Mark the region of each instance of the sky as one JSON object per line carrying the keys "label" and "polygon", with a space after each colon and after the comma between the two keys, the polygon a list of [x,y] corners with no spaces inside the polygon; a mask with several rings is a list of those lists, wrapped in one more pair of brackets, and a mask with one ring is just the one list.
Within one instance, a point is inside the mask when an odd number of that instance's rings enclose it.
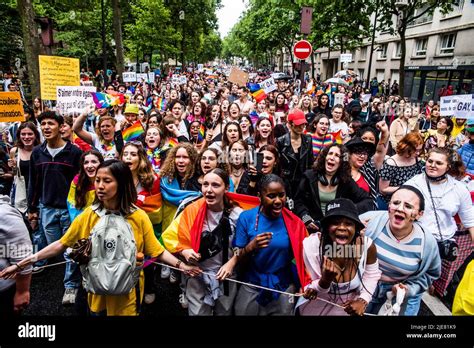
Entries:
{"label": "sky", "polygon": [[217,13],[220,37],[224,38],[234,25],[237,23],[240,16],[243,12],[248,2],[247,0],[222,0],[222,7]]}

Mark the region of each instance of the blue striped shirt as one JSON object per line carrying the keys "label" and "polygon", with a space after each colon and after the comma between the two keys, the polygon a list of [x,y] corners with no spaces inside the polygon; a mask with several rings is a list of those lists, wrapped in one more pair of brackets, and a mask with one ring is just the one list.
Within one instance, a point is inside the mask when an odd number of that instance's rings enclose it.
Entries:
{"label": "blue striped shirt", "polygon": [[411,235],[399,242],[392,234],[386,225],[375,241],[380,270],[382,271],[382,275],[381,280],[388,282],[400,282],[417,272],[422,258],[424,235],[423,231],[418,226],[414,225],[414,229]]}

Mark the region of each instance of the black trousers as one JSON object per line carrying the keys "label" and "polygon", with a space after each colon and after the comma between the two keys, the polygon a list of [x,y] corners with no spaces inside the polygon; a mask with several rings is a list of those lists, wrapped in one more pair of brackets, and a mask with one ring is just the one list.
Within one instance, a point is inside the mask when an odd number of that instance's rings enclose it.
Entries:
{"label": "black trousers", "polygon": [[13,286],[5,290],[0,292],[0,320],[11,319],[14,315],[14,301],[13,303],[15,292],[16,294],[16,287],[14,284]]}

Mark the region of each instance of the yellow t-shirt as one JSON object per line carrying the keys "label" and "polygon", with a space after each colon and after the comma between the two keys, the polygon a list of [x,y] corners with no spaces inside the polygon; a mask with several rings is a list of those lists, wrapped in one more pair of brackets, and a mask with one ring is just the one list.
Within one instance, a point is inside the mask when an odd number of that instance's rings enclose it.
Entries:
{"label": "yellow t-shirt", "polygon": [[[147,215],[144,211],[138,209],[134,212],[126,217],[127,222],[131,225],[136,243],[137,251],[143,253],[145,256],[156,257],[162,254],[165,250],[155,237],[152,225]],[[98,313],[106,310],[108,316],[127,315],[137,315],[135,290],[132,290],[129,294],[120,296],[110,296],[104,295],[88,294],[88,301],[90,309],[93,313]],[[65,235],[59,240],[64,246],[71,247],[80,239],[89,237],[91,231],[100,218],[92,209],[92,207],[87,207],[72,223]],[[144,275],[142,270],[140,277],[140,302],[142,301],[144,290]]]}

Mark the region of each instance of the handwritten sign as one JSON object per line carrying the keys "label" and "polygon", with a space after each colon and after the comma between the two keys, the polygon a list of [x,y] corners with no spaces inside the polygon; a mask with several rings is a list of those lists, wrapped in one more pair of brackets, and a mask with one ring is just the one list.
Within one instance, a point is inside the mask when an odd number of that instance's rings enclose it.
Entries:
{"label": "handwritten sign", "polygon": [[59,86],[80,86],[79,63],[79,59],[54,56],[39,55],[40,80],[41,98],[45,100],[56,100],[56,88]]}
{"label": "handwritten sign", "polygon": [[96,92],[96,87],[84,86],[77,87],[65,86],[57,87],[57,100],[56,109],[60,114],[65,115],[75,112],[79,113],[83,111],[88,104],[94,104],[91,92]]}
{"label": "handwritten sign", "polygon": [[123,82],[136,82],[137,80],[136,72],[123,72],[122,74]]}
{"label": "handwritten sign", "polygon": [[470,119],[474,119],[474,94],[468,94],[464,95],[456,95],[441,97],[440,112],[440,116],[446,116],[459,118]]}
{"label": "handwritten sign", "polygon": [[334,96],[334,105],[335,105],[339,104],[344,105],[344,97],[345,97],[344,93],[335,93]]}
{"label": "handwritten sign", "polygon": [[267,79],[262,82],[259,83],[261,88],[263,89],[266,94],[268,94],[277,89],[277,86],[272,76],[271,78]]}
{"label": "handwritten sign", "polygon": [[153,72],[149,72],[148,75],[148,82],[153,83],[155,82],[155,73]]}
{"label": "handwritten sign", "polygon": [[21,99],[20,92],[0,92],[0,122],[26,121],[25,120],[23,105]]}
{"label": "handwritten sign", "polygon": [[142,82],[142,80],[146,82],[148,81],[148,74],[146,73],[138,73],[140,74],[136,74],[137,82]]}
{"label": "handwritten sign", "polygon": [[233,83],[237,84],[239,86],[245,86],[248,80],[248,73],[245,72],[237,68],[233,67],[231,70],[230,75],[228,80]]}

